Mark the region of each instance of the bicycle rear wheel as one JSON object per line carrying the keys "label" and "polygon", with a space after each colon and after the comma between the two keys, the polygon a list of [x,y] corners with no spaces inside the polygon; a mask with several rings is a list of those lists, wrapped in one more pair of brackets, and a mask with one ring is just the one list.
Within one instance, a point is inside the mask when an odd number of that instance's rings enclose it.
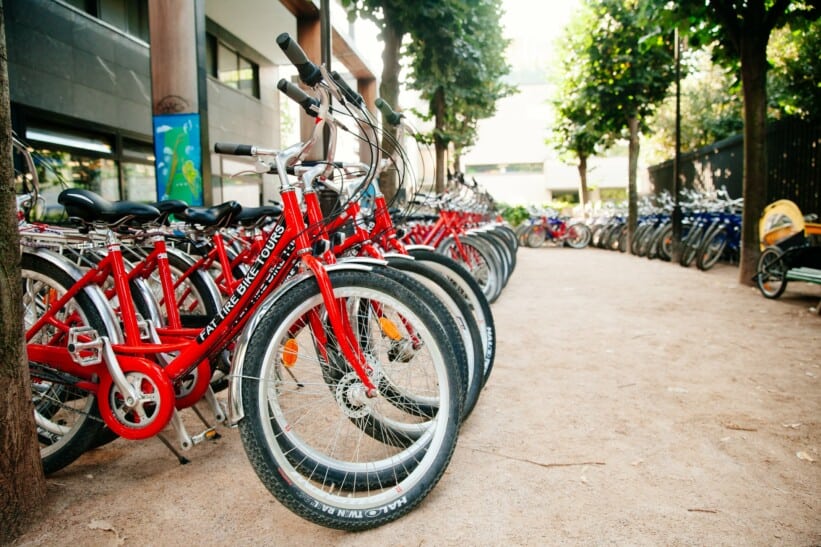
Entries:
{"label": "bicycle rear wheel", "polygon": [[534,248],[536,247],[540,247],[544,244],[545,238],[545,228],[540,225],[533,225],[522,236],[526,246]]}
{"label": "bicycle rear wheel", "polygon": [[[324,526],[352,531],[373,528],[402,517],[420,503],[440,479],[454,451],[459,424],[461,380],[450,364],[455,359],[441,326],[407,288],[385,277],[358,271],[338,271],[329,273],[336,298],[344,298],[351,313],[379,308],[382,315],[391,318],[395,328],[408,322],[421,343],[410,360],[391,358],[391,341],[396,336],[373,315],[358,315],[355,322],[356,338],[374,369],[372,378],[379,387],[379,394],[372,398],[364,396],[364,388],[353,369],[337,358],[333,364],[322,349],[348,343],[326,328],[318,328],[320,318],[325,317],[324,304],[315,279],[294,285],[267,309],[251,336],[244,360],[241,390],[245,418],[238,424],[248,458],[263,483],[280,502],[305,519]],[[390,443],[381,441],[367,432],[372,425],[414,433],[403,440],[398,433]],[[423,401],[437,410],[431,417],[406,409],[408,401]],[[359,340],[367,334],[367,344]]]}
{"label": "bicycle rear wheel", "polygon": [[[49,475],[67,466],[92,447],[105,427],[99,411],[95,394],[73,386],[71,378],[46,363],[29,362],[32,381],[32,394],[40,453],[44,472]],[[46,258],[38,254],[23,252],[21,264],[24,328],[28,330],[79,278],[79,274],[72,276],[69,269],[58,266],[61,257]],[[100,335],[116,341],[121,335],[109,329],[115,329],[112,317],[105,318],[110,311],[99,306],[105,299],[96,287],[88,287],[66,303],[55,315],[56,321],[45,325],[31,337],[30,343],[64,346],[68,343],[67,328],[92,327]],[[98,293],[97,301],[90,295],[94,290]]]}
{"label": "bicycle rear wheel", "polygon": [[689,232],[686,239],[682,243],[682,251],[679,262],[682,267],[689,267],[696,258],[704,233],[704,226],[699,225],[693,227]]}
{"label": "bicycle rear wheel", "polygon": [[388,259],[389,266],[411,276],[432,292],[431,296],[426,296],[412,286],[407,286],[412,290],[425,302],[429,304],[434,315],[441,320],[446,331],[460,338],[463,343],[459,345],[458,340],[449,334],[449,338],[453,340],[458,359],[464,353],[465,362],[466,394],[462,412],[462,421],[467,418],[477,403],[483,385],[484,371],[483,346],[478,325],[467,302],[453,285],[442,275],[422,262],[403,257]]}

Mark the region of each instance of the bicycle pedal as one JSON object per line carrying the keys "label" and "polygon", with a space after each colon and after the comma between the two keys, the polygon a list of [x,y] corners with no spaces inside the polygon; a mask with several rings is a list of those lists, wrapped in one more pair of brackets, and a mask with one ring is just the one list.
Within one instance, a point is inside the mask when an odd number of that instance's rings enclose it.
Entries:
{"label": "bicycle pedal", "polygon": [[214,427],[207,429],[200,433],[195,435],[190,438],[194,446],[206,440],[215,440],[221,438],[221,437]]}
{"label": "bicycle pedal", "polygon": [[[102,352],[103,342],[96,329],[89,327],[73,327],[69,329],[67,349],[73,361],[80,366],[88,366],[98,364],[102,362]],[[88,340],[81,341],[81,337]]]}

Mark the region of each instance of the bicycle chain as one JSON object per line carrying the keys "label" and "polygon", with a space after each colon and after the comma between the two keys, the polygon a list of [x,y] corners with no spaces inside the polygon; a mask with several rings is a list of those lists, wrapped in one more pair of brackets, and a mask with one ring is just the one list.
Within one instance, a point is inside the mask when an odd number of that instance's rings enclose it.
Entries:
{"label": "bicycle chain", "polygon": [[[65,373],[61,373],[52,368],[40,363],[34,363],[30,362],[29,367],[32,372],[32,383],[39,383],[35,379],[72,387],[73,383],[80,379]],[[84,415],[88,419],[102,423],[106,423],[101,418],[68,405],[61,400],[48,396],[47,393],[40,396],[41,400],[59,407],[64,410],[77,414]]]}

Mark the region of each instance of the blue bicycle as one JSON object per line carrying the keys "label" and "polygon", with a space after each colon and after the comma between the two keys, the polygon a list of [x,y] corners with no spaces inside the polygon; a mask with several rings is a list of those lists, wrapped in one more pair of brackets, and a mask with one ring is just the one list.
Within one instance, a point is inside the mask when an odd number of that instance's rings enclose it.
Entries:
{"label": "blue bicycle", "polygon": [[737,260],[740,253],[741,229],[741,214],[734,212],[720,212],[717,219],[704,235],[697,252],[696,264],[699,269],[705,271],[711,268],[723,257],[733,261]]}

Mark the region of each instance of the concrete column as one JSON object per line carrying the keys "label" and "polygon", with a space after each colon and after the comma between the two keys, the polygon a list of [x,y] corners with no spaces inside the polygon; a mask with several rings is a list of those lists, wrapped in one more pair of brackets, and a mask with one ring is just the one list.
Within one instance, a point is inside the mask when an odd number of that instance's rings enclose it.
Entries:
{"label": "concrete column", "polygon": [[[309,60],[319,66],[321,62],[321,26],[319,17],[297,17],[297,42],[304,51]],[[312,134],[315,123],[315,119],[309,116],[300,108],[300,137],[302,141],[306,141]],[[309,153],[307,159],[325,159],[323,139],[320,137]]]}
{"label": "concrete column", "polygon": [[[377,94],[377,89],[376,80],[372,78],[357,78],[357,92],[363,97],[367,110],[373,114],[378,119],[375,101]],[[368,164],[371,160],[371,153],[370,146],[363,141],[360,145],[360,161]],[[377,130],[377,138],[381,138],[381,132]]]}
{"label": "concrete column", "polygon": [[204,2],[200,0],[185,2],[169,2],[165,0],[149,0],[149,20],[151,47],[152,106],[155,150],[155,161],[158,199],[180,199],[194,205],[205,204],[204,187],[209,185],[204,183],[203,166],[208,160],[207,142],[202,141],[201,130],[203,124],[208,122],[200,117],[200,101],[206,99],[199,95],[197,41],[198,31],[204,33],[204,28],[198,29],[197,21],[200,10],[204,10]]}

